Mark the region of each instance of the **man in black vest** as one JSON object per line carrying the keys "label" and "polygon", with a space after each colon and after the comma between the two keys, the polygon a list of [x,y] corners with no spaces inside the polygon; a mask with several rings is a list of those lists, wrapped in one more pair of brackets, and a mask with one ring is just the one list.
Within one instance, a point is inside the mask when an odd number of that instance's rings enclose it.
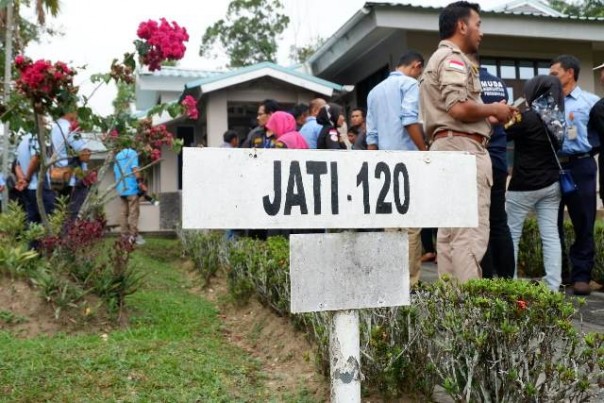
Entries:
{"label": "man in black vest", "polygon": [[[508,223],[505,207],[505,196],[507,185],[508,170],[507,165],[507,137],[502,125],[493,125],[493,131],[487,147],[492,162],[493,178],[493,184],[491,188],[491,202],[489,214],[490,229],[488,247],[481,263],[484,278],[491,278],[496,275],[501,278],[513,278],[515,272],[514,247]],[[478,72],[481,83],[481,97],[484,103],[489,104],[504,101],[508,102],[508,96],[505,84],[496,76],[488,72],[486,68],[481,67]],[[478,63],[478,57],[473,57],[474,61]]]}
{"label": "man in black vest", "polygon": [[[604,98],[601,98],[592,108],[590,112],[588,126],[588,131],[599,137],[601,148],[604,143]],[[599,186],[599,195],[604,205],[604,154],[600,149],[600,154],[598,158]],[[594,68],[595,71],[599,70],[600,76],[600,82],[604,87],[604,63]]]}

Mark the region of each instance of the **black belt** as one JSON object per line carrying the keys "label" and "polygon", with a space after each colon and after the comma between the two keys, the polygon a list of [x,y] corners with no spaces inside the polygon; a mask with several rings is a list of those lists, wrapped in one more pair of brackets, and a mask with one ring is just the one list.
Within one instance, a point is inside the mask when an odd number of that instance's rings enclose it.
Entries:
{"label": "black belt", "polygon": [[582,153],[580,154],[575,154],[567,156],[560,156],[559,159],[560,163],[567,163],[582,159],[591,157],[592,155],[589,153]]}

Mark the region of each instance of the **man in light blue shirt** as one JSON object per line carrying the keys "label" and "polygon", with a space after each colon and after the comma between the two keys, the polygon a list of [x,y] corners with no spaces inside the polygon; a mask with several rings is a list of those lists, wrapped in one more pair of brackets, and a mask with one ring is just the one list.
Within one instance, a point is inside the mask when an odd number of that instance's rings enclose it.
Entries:
{"label": "man in light blue shirt", "polygon": [[306,121],[299,131],[306,141],[309,149],[317,149],[317,139],[322,128],[322,125],[318,124],[316,120],[317,115],[321,109],[326,103],[325,99],[319,98],[315,98],[310,102],[309,107],[309,115],[306,119]]}
{"label": "man in light blue shirt", "polygon": [[417,79],[423,71],[424,59],[418,52],[410,50],[402,55],[396,69],[383,81],[370,91],[367,101],[367,131],[366,140],[369,150],[390,150],[423,151],[427,150],[421,126],[419,122],[419,89]]}
{"label": "man in light blue shirt", "polygon": [[138,235],[138,223],[140,211],[139,202],[140,192],[146,190],[139,172],[139,162],[137,152],[131,148],[124,148],[115,156],[114,171],[114,175],[116,183],[116,189],[121,201],[121,210],[120,223],[122,236],[126,237],[132,242],[139,244],[144,244],[144,239]]}
{"label": "man in light blue shirt", "polygon": [[[417,78],[423,73],[424,60],[421,54],[410,49],[400,57],[397,67],[387,78],[372,89],[368,95],[367,104],[366,129],[367,127],[366,140],[368,150],[382,150],[427,151],[422,128],[419,122],[419,91]],[[407,228],[409,248],[409,265],[411,286],[418,283],[420,275],[422,250],[421,245],[419,228]]]}
{"label": "man in light blue shirt", "polygon": [[[70,166],[74,168],[80,168],[84,173],[87,169],[87,161],[90,157],[90,150],[86,148],[87,143],[78,131],[77,118],[77,113],[73,105],[73,110],[66,112],[63,116],[53,123],[50,134],[51,140],[51,159],[56,160],[54,167],[65,167]],[[88,187],[83,184],[81,180],[77,181],[73,175],[67,185],[57,194],[67,197],[69,201],[68,209],[69,211],[69,218],[68,223],[76,218],[88,192]]]}
{"label": "man in light blue shirt", "polygon": [[594,233],[594,228],[596,216],[596,181],[597,165],[592,153],[592,145],[588,136],[587,125],[591,108],[598,101],[598,97],[581,89],[577,84],[580,70],[580,62],[576,57],[569,55],[561,55],[552,60],[550,68],[550,74],[560,79],[565,97],[565,111],[567,127],[567,131],[560,154],[560,159],[563,169],[570,171],[577,186],[577,191],[569,194],[563,194],[559,212],[558,225],[564,256],[564,242],[563,217],[565,205],[571,220],[575,235],[575,241],[570,248],[569,255],[571,266],[570,279],[565,279],[568,269],[565,264],[567,259],[563,256],[563,279],[572,283],[575,295],[588,295],[591,291],[589,284],[595,256]]}
{"label": "man in light blue shirt", "polygon": [[[16,171],[18,183],[16,188],[24,192],[24,201],[26,213],[26,218],[28,223],[41,223],[41,216],[38,208],[36,194],[39,182],[38,173],[40,163],[39,156],[40,153],[38,139],[31,134],[27,134],[22,137],[17,149],[17,166]],[[50,186],[48,176],[46,176],[43,186],[42,192],[44,209],[47,214],[51,214],[54,210],[55,204],[55,195]]]}

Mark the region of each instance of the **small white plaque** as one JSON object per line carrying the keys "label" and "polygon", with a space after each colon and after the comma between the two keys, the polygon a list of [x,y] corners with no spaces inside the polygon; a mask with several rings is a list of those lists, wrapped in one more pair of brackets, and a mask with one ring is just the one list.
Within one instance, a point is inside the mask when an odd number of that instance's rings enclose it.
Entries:
{"label": "small white plaque", "polygon": [[291,313],[344,310],[409,305],[409,288],[408,245],[406,232],[345,232],[328,234],[303,234],[290,236]]}

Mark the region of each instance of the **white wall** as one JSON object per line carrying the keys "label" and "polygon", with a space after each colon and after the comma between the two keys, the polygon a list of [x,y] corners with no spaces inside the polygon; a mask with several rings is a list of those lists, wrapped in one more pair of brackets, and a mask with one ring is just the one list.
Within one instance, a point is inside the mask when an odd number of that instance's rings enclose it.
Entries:
{"label": "white wall", "polygon": [[223,133],[228,130],[228,124],[227,93],[226,91],[218,91],[213,93],[208,94],[208,99],[206,111],[207,129],[207,146],[214,147],[220,146],[223,141]]}

